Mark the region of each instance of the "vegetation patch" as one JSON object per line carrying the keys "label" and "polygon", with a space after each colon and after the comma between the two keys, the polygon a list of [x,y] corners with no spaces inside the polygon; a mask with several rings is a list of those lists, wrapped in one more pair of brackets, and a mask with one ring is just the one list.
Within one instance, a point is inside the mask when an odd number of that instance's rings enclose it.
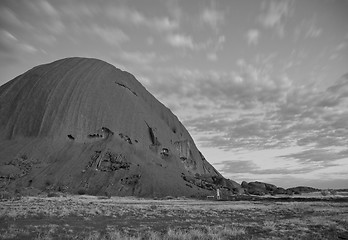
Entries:
{"label": "vegetation patch", "polygon": [[57,196],[49,196],[23,197],[19,200],[2,202],[0,206],[0,239],[157,239],[287,239],[345,239],[348,235],[348,202],[280,202],[258,201],[207,201],[168,197],[159,200],[113,197],[97,197],[86,195],[61,195]]}

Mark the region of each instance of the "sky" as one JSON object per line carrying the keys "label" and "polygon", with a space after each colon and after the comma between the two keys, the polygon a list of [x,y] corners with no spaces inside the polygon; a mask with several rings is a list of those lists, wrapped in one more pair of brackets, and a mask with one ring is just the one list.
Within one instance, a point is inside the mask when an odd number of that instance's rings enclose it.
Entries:
{"label": "sky", "polygon": [[178,0],[85,0],[0,0],[0,81],[1,85],[35,66],[68,57],[76,56],[98,58],[133,74],[154,96],[168,107],[183,123],[208,161],[226,177],[238,182],[261,181],[271,183],[285,188],[302,185],[323,188],[348,188],[348,0]]}

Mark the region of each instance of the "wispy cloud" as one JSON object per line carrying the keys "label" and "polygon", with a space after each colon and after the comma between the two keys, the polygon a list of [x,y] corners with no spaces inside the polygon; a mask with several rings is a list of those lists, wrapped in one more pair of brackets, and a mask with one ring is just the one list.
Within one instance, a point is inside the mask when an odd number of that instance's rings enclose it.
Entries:
{"label": "wispy cloud", "polygon": [[172,20],[167,17],[155,17],[151,18],[147,17],[143,14],[137,10],[129,8],[125,6],[118,6],[116,7],[109,7],[105,9],[107,16],[112,19],[116,19],[122,22],[127,24],[130,23],[135,25],[148,27],[148,28],[162,32],[163,31],[171,31],[179,28],[179,24],[176,20]]}
{"label": "wispy cloud", "polygon": [[0,30],[0,52],[7,54],[14,54],[15,52],[34,53],[38,51],[35,47],[30,44],[27,43],[19,40],[11,33],[5,30]]}
{"label": "wispy cloud", "polygon": [[214,62],[218,60],[218,57],[216,52],[211,52],[207,54],[207,58],[209,61],[213,61]]}
{"label": "wispy cloud", "polygon": [[[32,33],[32,35],[42,35],[43,32],[58,35],[64,33],[66,29],[66,27],[61,17],[60,13],[52,4],[45,0],[39,0],[35,1],[25,1],[21,4],[16,4],[10,0],[8,6],[0,6],[0,19],[5,28],[8,29],[22,31],[20,32]],[[31,16],[38,16],[35,18],[29,16]],[[21,14],[18,13],[22,10]]]}
{"label": "wispy cloud", "polygon": [[266,28],[274,29],[279,36],[282,37],[285,35],[285,25],[287,18],[288,18],[292,15],[293,11],[293,1],[291,0],[281,0],[277,1],[271,1],[268,5],[264,3],[263,2],[263,7],[266,11],[266,12],[260,15],[258,21]]}
{"label": "wispy cloud", "polygon": [[173,1],[165,1],[166,7],[171,17],[180,25],[180,24],[185,17],[185,15],[183,10],[179,3],[181,2],[179,1],[175,1],[175,0]]}
{"label": "wispy cloud", "polygon": [[322,35],[323,29],[318,27],[316,24],[316,20],[314,18],[309,20],[304,20],[295,28],[294,33],[295,40],[297,40],[302,36],[305,38],[317,38]]}
{"label": "wispy cloud", "polygon": [[249,45],[257,45],[260,37],[260,31],[256,29],[251,29],[247,32],[246,37],[247,40]]}
{"label": "wispy cloud", "polygon": [[335,166],[336,164],[334,163],[336,160],[348,158],[348,151],[346,150],[338,150],[340,151],[329,149],[331,150],[325,149],[312,149],[308,150],[305,150],[301,152],[280,156],[279,157],[285,158],[287,159],[292,158],[298,160],[301,164],[305,164],[310,163],[314,166],[316,167],[323,168],[331,166]]}
{"label": "wispy cloud", "polygon": [[119,23],[141,27],[145,27],[152,30],[160,32],[166,32],[175,30],[179,28],[179,21],[176,19],[172,19],[167,16],[157,17],[151,17],[147,16],[143,13],[137,9],[128,6],[123,4],[116,3],[116,4],[110,1],[106,1],[100,4],[93,2],[89,2],[82,5],[75,2],[70,2],[66,4],[61,7],[62,13],[72,19],[78,20],[83,19],[100,19],[100,15],[112,21],[116,21]]}
{"label": "wispy cloud", "polygon": [[322,33],[322,29],[321,28],[317,28],[317,27],[313,25],[307,30],[306,35],[306,37],[311,38],[315,38],[319,37]]}
{"label": "wispy cloud", "polygon": [[[180,99],[177,103],[184,102],[189,115],[181,114],[185,126],[189,128],[191,132],[201,136],[196,139],[201,147],[213,147],[226,150],[237,149],[248,149],[252,150],[278,148],[286,148],[296,146],[318,149],[342,147],[348,145],[348,129],[347,124],[348,112],[344,110],[348,108],[348,78],[344,76],[331,84],[328,88],[320,90],[316,88],[293,85],[290,77],[283,74],[277,75],[267,67],[267,61],[262,65],[256,66],[240,59],[238,71],[228,72],[219,72],[183,69],[173,69],[162,73],[166,80],[162,82],[163,78],[153,79],[147,88],[166,103],[166,99]],[[196,104],[190,104],[194,101],[205,105],[205,111],[201,112],[201,106]],[[200,113],[195,116],[192,112]]]}
{"label": "wispy cloud", "polygon": [[[171,58],[163,55],[159,55],[155,52],[151,51],[152,52],[132,51],[128,51],[122,50],[116,54],[114,54],[113,58],[124,63],[133,68],[140,70],[144,70],[153,71],[153,65],[155,64],[162,63],[167,61]],[[142,76],[141,74],[142,78],[144,78],[143,74]]]}
{"label": "wispy cloud", "polygon": [[116,27],[103,27],[95,24],[90,27],[87,27],[83,30],[87,33],[96,37],[100,38],[104,41],[110,45],[117,46],[129,40],[129,36],[120,29]]}
{"label": "wispy cloud", "polygon": [[222,11],[217,10],[215,5],[213,3],[210,8],[205,8],[202,12],[200,17],[202,22],[205,24],[209,25],[214,31],[218,32],[219,30],[220,25],[222,25],[223,24],[225,19],[224,12]]}
{"label": "wispy cloud", "polygon": [[298,165],[297,168],[278,168],[262,169],[257,165],[255,164],[253,160],[226,160],[228,161],[223,161],[219,163],[215,164],[218,168],[220,172],[230,175],[239,174],[267,175],[274,174],[279,175],[283,175],[304,174],[309,173],[322,168],[329,166],[337,166],[334,164],[326,164],[326,166],[306,166]]}
{"label": "wispy cloud", "polygon": [[178,28],[179,26],[178,22],[170,20],[169,18],[165,17],[163,18],[157,18],[153,19],[153,23],[148,23],[147,25],[156,29],[159,31],[170,31]]}
{"label": "wispy cloud", "polygon": [[336,60],[342,58],[342,56],[347,49],[348,43],[348,42],[341,42],[332,49],[331,50],[329,58],[331,60]]}
{"label": "wispy cloud", "polygon": [[215,44],[212,49],[208,52],[207,57],[208,60],[212,61],[216,61],[218,60],[218,56],[217,53],[223,49],[223,46],[226,41],[226,37],[223,35],[219,36],[219,37],[215,43]]}
{"label": "wispy cloud", "polygon": [[[287,79],[282,77],[276,78],[270,78],[267,68],[254,66],[243,62],[237,71],[225,72],[203,71],[184,69],[173,69],[166,73],[168,77],[175,78],[175,85],[178,86],[184,85],[185,92],[189,91],[191,95],[204,96],[211,99],[213,101],[218,105],[225,100],[228,102],[232,102],[240,104],[243,106],[248,106],[260,101],[264,103],[273,102],[281,97],[284,92],[282,89],[288,87]],[[170,89],[172,87],[166,82],[156,82],[156,92],[163,92],[167,94],[167,88]],[[175,94],[181,96],[182,92],[169,90],[170,94]],[[190,83],[188,86],[186,80],[190,78]],[[186,43],[191,46],[190,42]]]}
{"label": "wispy cloud", "polygon": [[[223,137],[221,137],[216,145],[217,138],[210,139],[208,138],[202,139],[206,145],[223,146],[226,148],[266,148],[289,147],[293,145],[312,147],[316,149],[345,146],[348,142],[347,133],[348,135],[347,127],[345,120],[348,116],[347,111],[342,111],[348,104],[347,100],[346,81],[338,81],[325,92],[296,89],[289,90],[286,94],[286,98],[282,100],[274,98],[277,104],[273,106],[267,102],[263,102],[265,113],[262,117],[242,118],[238,120],[218,121],[211,119],[205,122],[201,119],[197,119],[187,123],[193,126],[198,131],[204,131],[203,129],[219,130]],[[205,128],[200,128],[200,120],[205,123]],[[331,90],[329,89],[343,89],[340,93]],[[265,108],[268,104],[269,108]]]}
{"label": "wispy cloud", "polygon": [[150,64],[158,58],[157,54],[153,52],[123,52],[120,54],[120,58],[124,60],[132,63],[141,64]]}
{"label": "wispy cloud", "polygon": [[23,4],[26,4],[31,11],[38,13],[45,14],[49,16],[57,17],[59,14],[59,13],[48,1],[44,0],[37,0],[35,1],[27,1]]}
{"label": "wispy cloud", "polygon": [[339,51],[347,48],[348,43],[344,42],[342,42],[336,46],[335,49],[337,51]]}
{"label": "wispy cloud", "polygon": [[178,48],[194,50],[199,50],[206,49],[209,44],[209,42],[206,42],[198,43],[193,40],[191,36],[187,35],[179,34],[169,34],[166,38],[167,43],[174,47]]}
{"label": "wispy cloud", "polygon": [[36,14],[40,16],[42,21],[38,22],[35,22],[35,26],[43,29],[46,31],[56,34],[61,34],[65,32],[66,28],[66,27],[61,17],[60,13],[52,4],[45,0],[39,0],[35,1],[26,1],[22,3],[27,6],[28,11],[32,11],[32,14]]}
{"label": "wispy cloud", "polygon": [[15,12],[9,8],[0,6],[0,19],[2,24],[6,24],[6,26],[18,27],[22,28],[23,27],[32,28],[32,26],[28,25],[29,24],[19,19]]}
{"label": "wispy cloud", "polygon": [[167,38],[167,42],[171,45],[175,47],[187,48],[194,49],[194,44],[192,38],[189,36],[182,35],[178,34],[172,34],[174,35],[169,35]]}
{"label": "wispy cloud", "polygon": [[228,161],[223,161],[216,164],[214,165],[218,166],[219,170],[224,173],[248,173],[252,171],[254,171],[259,168],[258,167],[253,161],[249,160],[226,160]]}

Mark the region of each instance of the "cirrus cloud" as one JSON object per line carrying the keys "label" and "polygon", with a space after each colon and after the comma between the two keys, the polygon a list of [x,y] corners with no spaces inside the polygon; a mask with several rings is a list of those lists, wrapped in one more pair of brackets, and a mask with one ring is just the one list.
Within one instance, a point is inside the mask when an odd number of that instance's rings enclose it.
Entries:
{"label": "cirrus cloud", "polygon": [[118,46],[122,43],[128,41],[129,39],[128,35],[125,33],[120,29],[116,27],[103,27],[95,24],[90,27],[85,28],[85,32],[100,38],[110,45]]}
{"label": "cirrus cloud", "polygon": [[265,10],[267,11],[260,15],[258,19],[262,26],[266,27],[264,28],[274,29],[278,35],[278,36],[283,37],[285,34],[285,24],[287,19],[292,15],[293,11],[293,5],[294,1],[290,0],[281,0],[279,1],[270,1],[270,2],[268,6],[264,3],[263,5],[263,9],[267,9]]}
{"label": "cirrus cloud", "polygon": [[199,43],[194,42],[194,41],[191,36],[187,35],[179,34],[169,34],[166,38],[166,42],[170,45],[177,48],[187,49],[194,50],[199,50],[206,49],[209,44],[209,42],[205,42]]}
{"label": "cirrus cloud", "polygon": [[[173,103],[177,99],[177,109],[181,109],[180,104],[184,102],[189,111],[181,113],[184,125],[197,135],[198,144],[203,147],[213,147],[225,150],[240,149],[248,149],[252,150],[278,148],[286,148],[296,146],[317,149],[332,149],[348,145],[348,127],[347,123],[348,112],[344,110],[348,108],[348,75],[343,76],[325,89],[321,89],[292,85],[290,77],[282,75],[276,76],[268,67],[256,66],[240,60],[238,70],[230,72],[219,72],[182,69],[162,70],[163,77],[153,80],[146,86],[165,103]],[[202,104],[205,104],[205,112],[202,111]],[[197,112],[196,116],[192,117],[192,112]],[[315,155],[310,155],[314,160]],[[196,104],[190,102],[201,103]]]}
{"label": "cirrus cloud", "polygon": [[207,24],[213,29],[217,32],[218,32],[219,28],[220,25],[224,23],[224,14],[222,11],[218,11],[215,7],[215,6],[210,7],[212,8],[205,8],[201,14],[201,19],[203,23]]}
{"label": "cirrus cloud", "polygon": [[247,33],[246,35],[246,39],[247,39],[249,45],[257,45],[260,37],[260,32],[258,30],[254,29],[250,29]]}

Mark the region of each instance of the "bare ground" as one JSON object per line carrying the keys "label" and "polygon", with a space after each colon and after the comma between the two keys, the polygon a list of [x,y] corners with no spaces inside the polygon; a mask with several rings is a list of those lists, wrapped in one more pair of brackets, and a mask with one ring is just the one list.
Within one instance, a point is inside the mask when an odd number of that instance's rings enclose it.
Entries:
{"label": "bare ground", "polygon": [[40,196],[32,197],[23,197],[19,200],[0,202],[0,239],[348,239],[348,202],[316,201],[299,202],[273,201],[211,201],[184,199],[156,200],[114,197],[109,199],[91,196],[68,196],[53,197]]}

